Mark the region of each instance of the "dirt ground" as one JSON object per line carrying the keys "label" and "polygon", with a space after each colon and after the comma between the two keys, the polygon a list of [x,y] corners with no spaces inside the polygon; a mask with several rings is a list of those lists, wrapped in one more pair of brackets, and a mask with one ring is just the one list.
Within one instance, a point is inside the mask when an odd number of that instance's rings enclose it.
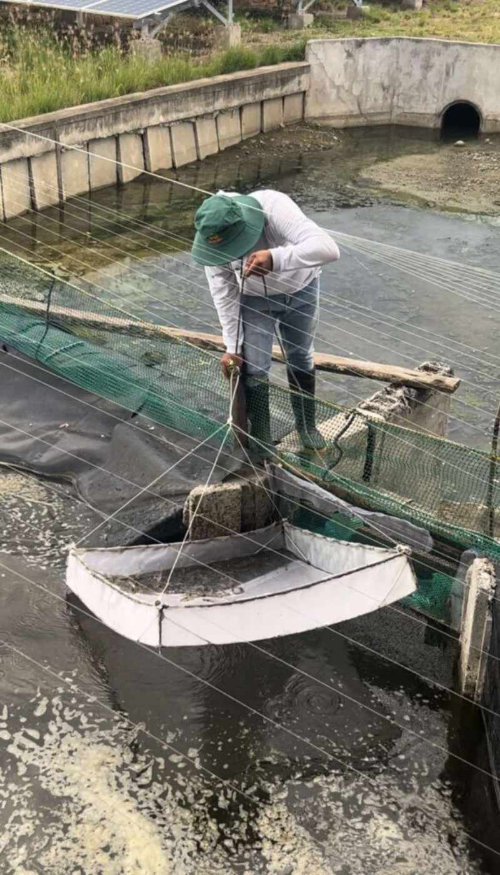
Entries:
{"label": "dirt ground", "polygon": [[388,161],[372,164],[363,173],[363,181],[385,191],[414,198],[433,208],[487,215],[500,215],[500,143],[492,138],[458,147],[452,144],[440,147],[435,153],[401,155]]}
{"label": "dirt ground", "polygon": [[[268,134],[258,136],[241,144],[234,150],[254,158],[269,156],[270,148],[275,158],[296,155],[298,150],[303,154],[332,150],[332,160],[338,160],[339,172],[350,164],[351,179],[368,191],[380,194],[385,193],[435,209],[493,216],[500,215],[500,137],[494,136],[468,142],[461,146],[434,141],[424,142],[422,148],[402,154],[391,156],[386,161],[366,150],[363,161],[356,160],[351,150],[353,134],[359,139],[359,134],[349,130],[339,130],[320,122],[295,124]],[[334,157],[338,150],[338,159]]]}

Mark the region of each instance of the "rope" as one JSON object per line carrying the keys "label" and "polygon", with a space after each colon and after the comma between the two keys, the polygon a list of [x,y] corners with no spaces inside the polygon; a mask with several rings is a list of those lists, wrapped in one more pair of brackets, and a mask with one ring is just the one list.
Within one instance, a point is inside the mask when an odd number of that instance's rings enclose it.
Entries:
{"label": "rope", "polygon": [[[151,231],[158,233],[160,233],[164,236],[182,240],[191,243],[190,238],[183,237],[172,232],[169,232],[165,230],[161,230],[154,227],[146,223],[139,220],[133,220],[131,224],[139,224],[142,226],[146,227]],[[102,211],[106,210],[106,212],[110,212],[114,215],[121,215],[115,211],[105,207],[101,205],[92,204],[95,209],[96,207]],[[444,338],[448,343],[450,342],[455,343],[459,343],[459,345],[465,346],[470,349],[473,348],[469,346],[456,341],[452,341],[448,338]],[[44,220],[54,222],[58,224],[57,220],[49,216],[44,215]],[[115,247],[106,240],[106,245],[120,252],[123,252],[117,247]],[[86,203],[88,208],[88,200],[87,202],[82,198],[76,198],[71,200],[83,201],[81,202]],[[149,246],[146,247],[146,248],[158,255],[158,251]],[[350,239],[363,239],[361,238],[353,238],[349,235],[342,235],[338,232],[339,236],[344,236]],[[500,356],[496,356],[492,353],[488,353],[488,356],[495,358],[500,359]],[[179,261],[173,256],[169,255],[168,258],[174,261]],[[393,266],[394,260],[391,256],[391,260],[386,262]],[[27,221],[26,216],[21,216],[18,218]],[[394,320],[393,317],[387,316],[386,318],[397,322],[397,320]],[[77,205],[70,204],[74,209],[78,209]],[[491,379],[491,375],[485,374],[484,376],[489,379]],[[356,304],[351,305],[356,307],[362,307],[362,305]],[[482,360],[476,356],[470,356],[480,361]],[[133,255],[131,256],[139,261],[142,260]],[[65,210],[69,209],[69,203],[67,206],[65,203]],[[122,253],[128,257],[130,257],[130,253]],[[195,265],[195,269],[201,270],[198,265]],[[381,247],[388,244],[376,244]],[[71,230],[72,227],[74,230],[78,230],[73,226],[69,226]],[[281,278],[281,282],[286,282],[286,279]],[[54,190],[58,190],[53,185],[49,187],[54,188]],[[120,223],[119,223],[121,227],[128,227]],[[144,239],[150,239],[145,235],[140,235],[146,238]],[[417,348],[421,348],[413,344],[408,344],[416,347]],[[323,292],[323,298],[328,293]],[[71,238],[62,237],[62,239],[69,239]],[[103,228],[103,226],[98,225],[97,227]],[[372,330],[376,330],[371,328],[371,326],[367,326]],[[165,270],[160,267],[159,270]],[[195,283],[196,286],[201,284]],[[80,207],[80,212],[83,211]],[[451,265],[455,263],[450,262]],[[465,355],[471,355],[466,353],[465,353]],[[180,248],[179,251],[183,251]],[[418,330],[424,330],[423,328]],[[85,211],[87,214],[87,209]],[[52,232],[55,234],[57,232]],[[337,297],[336,295],[332,297]],[[363,309],[368,309],[367,307]],[[353,321],[352,319],[348,321]],[[439,334],[435,336],[440,336]],[[66,221],[66,225],[68,224]],[[324,229],[327,230],[329,229]],[[139,233],[141,232],[136,232]],[[343,305],[338,305],[341,306]]]}
{"label": "rope", "polygon": [[[97,156],[102,160],[136,171],[141,174],[206,195],[211,196],[213,192],[168,176],[157,173],[104,156]],[[60,147],[61,143],[52,138],[25,129],[8,123],[2,123],[2,128],[16,131],[27,136],[31,136]],[[499,283],[500,279],[495,273],[483,268],[477,268],[471,265],[466,265],[465,269],[485,276],[491,281]],[[462,264],[431,256],[424,256],[429,263],[438,265],[445,264],[452,268],[457,267],[464,269]],[[359,241],[364,239],[351,235],[347,235],[327,227],[319,226],[322,230],[336,234],[344,239]],[[64,144],[65,150],[70,150],[82,153],[88,156],[88,150],[75,145]],[[416,254],[410,250],[405,250],[399,247],[389,247],[397,251],[405,253],[411,256]],[[387,246],[387,244],[376,244],[371,241],[372,245]],[[255,209],[261,212],[260,207]]]}
{"label": "rope", "polygon": [[[223,425],[216,428],[212,434],[197,444],[195,448],[188,451],[167,469],[158,475],[148,484],[140,489],[138,493],[128,500],[111,514],[107,516],[105,520],[92,529],[79,539],[75,546],[78,547],[81,542],[97,532],[103,525],[113,519],[127,507],[134,502],[143,494],[150,491],[151,487],[155,485],[178,465],[183,462],[197,450],[214,438],[225,426]],[[225,435],[216,457],[218,459],[223,445],[227,435]],[[213,468],[215,468],[215,462]]]}
{"label": "rope", "polygon": [[[350,336],[354,337],[365,342],[368,339],[363,336],[343,328],[336,323],[335,324],[323,320],[323,324]],[[186,314],[192,319],[205,325],[212,327],[212,323],[207,320],[203,319],[188,311],[172,303],[170,305],[171,309],[177,310],[184,314]],[[367,329],[376,333],[395,339],[399,342],[423,351],[427,355],[429,351],[415,344],[410,343],[399,338],[395,338],[391,335],[387,335],[368,325],[362,325]],[[468,421],[462,420],[454,414],[451,414],[452,418],[459,422],[464,423],[468,428],[472,428],[483,433],[483,429]],[[482,408],[475,404],[472,404],[459,398],[453,398],[454,402],[475,410],[481,410]],[[141,259],[135,256],[125,252],[118,247],[114,246],[106,241],[106,246],[117,251],[128,258],[133,257],[140,263]],[[183,291],[183,296],[191,299],[208,307],[206,303],[201,301],[199,297],[195,296],[184,290]],[[393,349],[370,339],[369,342],[375,346],[391,353],[393,353]],[[325,343],[335,349],[350,354],[350,351],[325,339]],[[476,374],[484,377],[489,382],[491,382],[492,377],[491,373],[487,374],[487,373],[476,370]],[[150,276],[147,272],[137,270],[129,266],[128,270],[133,270],[133,272],[145,277],[150,278]],[[55,231],[51,231],[58,239],[67,240],[71,242],[71,239]],[[94,268],[90,263],[77,258],[73,255],[73,259],[87,267]],[[339,318],[354,324],[359,324],[354,320],[347,316],[341,314]],[[34,223],[25,216],[20,216],[19,221],[26,221],[33,225]],[[476,384],[468,380],[463,378],[461,382],[468,384],[477,388]],[[156,301],[161,304],[165,302],[151,294],[150,299]],[[141,306],[141,309],[145,312],[150,312],[155,318],[157,314],[152,312],[148,308]],[[413,362],[412,357],[401,352],[402,357],[407,360]],[[322,298],[334,297],[330,293],[323,291],[322,294]],[[179,261],[179,263],[184,264],[183,260],[177,259],[173,256],[167,256],[173,261]],[[493,391],[488,389],[487,387],[483,387],[483,389],[487,394],[494,395]],[[93,284],[104,291],[109,292],[106,288],[94,282]],[[157,269],[164,272],[169,276],[171,274],[159,265]],[[325,305],[323,300],[323,309],[327,309],[328,312],[336,312]],[[347,305],[337,304],[333,306],[339,306],[348,310],[351,308]],[[60,224],[55,220],[48,216],[43,219]],[[47,244],[61,255],[61,251],[57,247]],[[112,264],[116,261],[110,256],[104,255]],[[193,285],[202,288],[206,288],[199,283],[191,281]],[[158,282],[167,288],[171,287],[160,279]],[[29,237],[21,231],[17,230],[15,231],[24,237]],[[330,381],[320,377],[323,382],[330,385]],[[26,251],[31,251],[24,247],[19,244],[16,244]],[[157,254],[158,254],[157,250],[151,249],[151,247],[146,247]],[[181,275],[173,273],[172,276],[180,277]],[[14,258],[15,254],[9,252]]]}
{"label": "rope", "polygon": [[[283,732],[325,756],[329,760],[333,761],[361,777],[363,781],[367,781],[377,789],[376,781],[349,763],[345,762],[313,742],[302,737],[297,733],[265,714],[259,711],[221,688],[212,682],[200,676],[183,666],[155,651],[149,650],[145,645],[138,643],[139,647],[143,648],[157,658],[159,658],[188,676],[198,681],[254,714]],[[37,583],[19,572],[15,571],[0,561],[0,566],[53,597],[65,602],[63,598],[42,585]],[[490,851],[500,856],[499,852],[467,833],[465,833],[471,840]],[[95,616],[75,605],[75,610],[95,620]],[[436,823],[443,823],[441,819],[430,813]],[[4,640],[3,644],[14,649]],[[426,807],[419,810],[428,813]],[[292,666],[294,670],[298,669]]]}

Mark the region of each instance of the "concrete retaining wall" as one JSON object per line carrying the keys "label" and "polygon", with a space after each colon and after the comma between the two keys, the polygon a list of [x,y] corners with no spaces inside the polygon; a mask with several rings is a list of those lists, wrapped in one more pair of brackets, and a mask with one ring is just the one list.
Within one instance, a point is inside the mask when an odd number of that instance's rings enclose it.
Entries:
{"label": "concrete retaining wall", "polygon": [[309,84],[309,65],[305,63],[286,63],[279,65],[210,78],[70,108],[12,123],[18,130],[0,129],[0,218],[7,219],[33,208],[38,210],[73,196],[84,194],[103,186],[128,182],[142,172],[180,167],[237,144],[243,139],[303,118],[305,94]]}
{"label": "concrete retaining wall", "polygon": [[306,117],[329,117],[339,126],[386,124],[408,125],[435,128],[440,126],[443,112],[454,102],[469,102],[475,106],[481,117],[481,130],[486,133],[500,131],[500,45],[453,42],[442,40],[397,37],[359,39],[315,40],[308,42],[307,57],[310,67],[310,84],[306,104]]}

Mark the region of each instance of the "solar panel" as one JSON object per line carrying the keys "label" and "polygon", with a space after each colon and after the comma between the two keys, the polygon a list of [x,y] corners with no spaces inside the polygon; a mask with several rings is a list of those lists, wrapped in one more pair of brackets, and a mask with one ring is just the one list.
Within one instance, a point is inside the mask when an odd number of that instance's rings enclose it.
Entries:
{"label": "solar panel", "polygon": [[36,6],[54,8],[58,8],[73,11],[81,11],[84,7],[89,5],[93,0],[54,0],[54,2],[42,0],[40,3],[35,3],[30,0],[7,0],[7,2],[14,2],[18,5]]}
{"label": "solar panel", "polygon": [[11,2],[22,5],[71,11],[114,16],[132,19],[140,19],[163,11],[175,6],[188,5],[187,0],[41,0],[41,2],[33,2],[33,0],[4,0],[4,2]]}
{"label": "solar panel", "polygon": [[185,0],[98,0],[98,7],[88,8],[88,12],[97,12],[104,15],[117,15],[121,17],[134,18],[142,18],[162,11],[171,7],[185,3]]}

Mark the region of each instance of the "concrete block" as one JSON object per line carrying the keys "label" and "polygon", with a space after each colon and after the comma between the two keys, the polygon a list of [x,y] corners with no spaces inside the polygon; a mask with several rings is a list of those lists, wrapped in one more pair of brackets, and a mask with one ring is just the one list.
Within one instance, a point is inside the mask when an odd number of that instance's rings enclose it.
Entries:
{"label": "concrete block", "polygon": [[119,135],[118,142],[118,178],[120,183],[124,184],[133,180],[143,172],[144,168],[144,158],[143,139],[141,134],[133,133],[128,133]]}
{"label": "concrete block", "polygon": [[60,197],[57,164],[57,156],[55,151],[52,151],[30,158],[33,205],[36,210],[41,210],[49,206],[59,203]]}
{"label": "concrete block", "polygon": [[269,494],[269,484],[267,476],[263,475],[252,475],[245,479],[239,478],[207,487],[199,486],[191,491],[184,505],[183,518],[184,523],[188,528],[193,518],[190,533],[191,540],[221,536],[230,534],[230,530],[234,532],[248,532],[265,526],[274,519],[275,508]]}
{"label": "concrete block", "polygon": [[314,15],[306,12],[297,12],[288,14],[287,25],[288,29],[299,30],[309,27],[314,23]]}
{"label": "concrete block", "polygon": [[198,151],[198,158],[201,160],[209,155],[217,153],[219,149],[216,121],[215,118],[205,117],[197,119],[195,123],[196,129],[196,135]]}
{"label": "concrete block", "polygon": [[60,152],[60,162],[61,178],[64,200],[80,194],[87,193],[90,189],[89,162],[88,151],[79,151],[68,149]]}
{"label": "concrete block", "polygon": [[31,208],[31,199],[28,160],[23,158],[10,161],[2,165],[1,169],[2,175],[2,188],[4,215],[6,220],[27,211]]}
{"label": "concrete block", "polygon": [[288,95],[284,97],[283,112],[283,121],[285,124],[304,119],[304,94],[301,93],[293,95]]}
{"label": "concrete block", "polygon": [[263,101],[263,121],[262,128],[264,132],[266,132],[280,127],[283,122],[283,101],[281,97]]}
{"label": "concrete block", "polygon": [[152,126],[145,131],[144,136],[144,146],[146,166],[146,170],[154,172],[160,169],[168,169],[172,167],[172,154],[169,128],[161,126]]}
{"label": "concrete block", "polygon": [[216,27],[215,38],[216,45],[220,48],[229,49],[237,46],[241,44],[241,27],[239,23],[233,23],[220,27]]}
{"label": "concrete block", "polygon": [[237,144],[241,141],[241,123],[239,108],[232,110],[221,112],[217,117],[217,127],[219,146],[220,151]]}
{"label": "concrete block", "polygon": [[494,566],[489,559],[479,558],[474,560],[470,566],[466,577],[461,632],[461,649],[459,667],[461,693],[479,702],[481,701],[490,645],[492,622],[491,604],[495,594],[496,583]]}
{"label": "concrete block", "polygon": [[179,167],[191,162],[197,160],[197,154],[194,127],[192,122],[182,122],[171,127],[173,155],[173,163],[175,167]]}
{"label": "concrete block", "polygon": [[271,499],[269,491],[269,478],[264,474],[262,475],[253,475],[249,479],[241,481],[241,527],[240,531],[247,532],[264,527],[272,521],[275,511],[275,507]]}
{"label": "concrete block", "polygon": [[118,180],[117,149],[117,139],[114,137],[106,137],[106,138],[90,141],[88,146],[89,154],[90,189],[93,190],[110,185],[115,185]]}
{"label": "concrete block", "polygon": [[194,540],[229,535],[228,528],[236,532],[241,531],[241,482],[235,481],[206,487],[202,485],[194,488],[187,497],[184,507],[183,519],[187,528],[191,523],[190,539]]}
{"label": "concrete block", "polygon": [[261,132],[262,118],[262,111],[261,102],[256,102],[258,103],[247,104],[242,107],[241,112],[241,133],[242,139],[255,136]]}

